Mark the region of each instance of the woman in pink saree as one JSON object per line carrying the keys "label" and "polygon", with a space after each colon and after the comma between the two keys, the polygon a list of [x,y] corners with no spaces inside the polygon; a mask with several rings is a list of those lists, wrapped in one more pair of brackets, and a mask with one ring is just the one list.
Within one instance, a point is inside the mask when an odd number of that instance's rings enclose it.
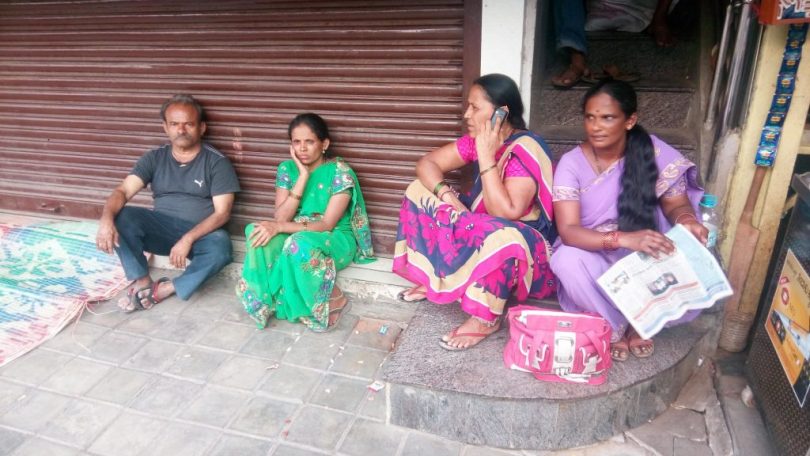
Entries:
{"label": "woman in pink saree", "polygon": [[[567,311],[585,311],[598,313],[612,325],[613,333],[611,356],[618,361],[626,360],[630,353],[639,358],[651,356],[654,348],[652,340],[641,339],[627,323],[625,318],[600,289],[596,281],[612,264],[633,251],[641,251],[656,257],[662,253],[671,253],[675,246],[663,233],[676,223],[680,223],[702,242],[706,243],[707,229],[698,222],[696,209],[704,190],[697,183],[697,167],[673,148],[654,136],[649,135],[638,123],[636,94],[632,87],[624,82],[609,80],[596,85],[586,93],[583,104],[586,141],[563,156],[555,170],[553,189],[554,211],[560,238],[556,242],[550,265],[558,280],[560,305]],[[687,314],[674,324],[694,318],[697,312]]]}
{"label": "woman in pink saree", "polygon": [[[409,302],[429,300],[442,304],[457,302],[470,316],[463,324],[443,336],[438,343],[447,350],[463,350],[471,347],[499,329],[501,316],[507,299],[514,293],[518,299],[546,296],[554,291],[555,285],[548,263],[554,233],[552,217],[551,188],[552,167],[550,157],[542,140],[526,130],[520,93],[514,81],[504,75],[490,74],[476,79],[471,87],[464,116],[468,134],[427,154],[417,164],[417,180],[408,187],[401,208],[393,270],[417,285],[400,294],[400,299]],[[477,166],[475,182],[470,194],[460,195],[444,181],[444,173],[474,162]],[[508,114],[505,118],[492,115],[499,107]]]}

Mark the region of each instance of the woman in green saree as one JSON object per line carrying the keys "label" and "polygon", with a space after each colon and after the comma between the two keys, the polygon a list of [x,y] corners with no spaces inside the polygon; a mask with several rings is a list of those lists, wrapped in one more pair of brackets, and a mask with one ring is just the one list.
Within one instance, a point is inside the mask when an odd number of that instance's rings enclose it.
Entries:
{"label": "woman in green saree", "polygon": [[274,219],[256,222],[246,226],[247,248],[242,275],[236,290],[245,309],[260,328],[264,328],[273,314],[280,319],[299,321],[315,332],[323,332],[335,326],[343,314],[348,312],[350,303],[335,283],[336,273],[354,261],[360,263],[374,261],[368,218],[356,175],[341,158],[331,158],[328,152],[330,141],[328,127],[318,114],[304,113],[295,117],[288,127],[291,159],[281,163],[277,171]]}

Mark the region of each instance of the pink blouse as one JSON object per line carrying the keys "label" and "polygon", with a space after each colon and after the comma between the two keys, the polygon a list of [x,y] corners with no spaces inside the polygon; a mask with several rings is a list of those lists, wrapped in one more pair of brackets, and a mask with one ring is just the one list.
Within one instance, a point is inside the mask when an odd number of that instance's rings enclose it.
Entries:
{"label": "pink blouse", "polygon": [[[464,135],[455,142],[460,156],[467,164],[477,160],[477,152],[474,139],[469,135]],[[520,163],[516,156],[513,155],[506,164],[505,169],[504,178],[513,177],[531,177],[530,175]],[[496,152],[496,160],[500,159],[505,149]],[[515,147],[523,147],[519,145]]]}

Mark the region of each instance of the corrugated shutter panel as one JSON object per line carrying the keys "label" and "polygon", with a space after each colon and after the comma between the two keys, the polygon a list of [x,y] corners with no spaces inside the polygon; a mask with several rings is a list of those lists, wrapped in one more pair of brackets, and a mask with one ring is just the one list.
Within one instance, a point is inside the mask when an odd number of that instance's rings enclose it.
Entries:
{"label": "corrugated shutter panel", "polygon": [[[464,5],[462,0],[260,2],[236,1],[96,1],[2,2],[0,10],[0,208],[51,212],[96,219],[110,191],[128,172],[143,152],[166,141],[158,116],[159,105],[173,93],[189,92],[201,100],[209,112],[209,141],[232,159],[243,185],[229,230],[239,234],[247,222],[272,215],[275,166],[289,157],[286,125],[295,114],[310,110],[321,114],[331,126],[337,153],[347,159],[359,175],[370,212],[376,248],[391,254],[401,194],[414,175],[414,162],[427,151],[458,136],[463,88]],[[147,192],[135,198],[136,204],[150,204]]]}

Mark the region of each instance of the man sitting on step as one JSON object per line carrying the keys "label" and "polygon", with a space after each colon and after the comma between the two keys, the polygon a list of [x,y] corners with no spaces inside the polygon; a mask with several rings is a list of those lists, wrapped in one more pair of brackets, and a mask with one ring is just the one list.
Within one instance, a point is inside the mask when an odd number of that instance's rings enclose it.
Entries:
{"label": "man sitting on step", "polygon": [[[166,101],[161,109],[164,130],[171,142],[146,153],[138,160],[131,172],[112,192],[104,206],[96,241],[98,248],[108,253],[117,252],[127,277],[133,283],[126,296],[117,303],[124,312],[146,309],[176,293],[181,299],[187,300],[198,287],[232,261],[232,249],[229,235],[222,227],[229,220],[235,193],[240,190],[236,174],[228,158],[201,139],[206,130],[203,107],[191,96],[179,94]],[[152,282],[144,252],[169,256],[172,265],[186,270],[174,280],[164,277]],[[154,210],[125,205],[148,184],[154,199]]]}

